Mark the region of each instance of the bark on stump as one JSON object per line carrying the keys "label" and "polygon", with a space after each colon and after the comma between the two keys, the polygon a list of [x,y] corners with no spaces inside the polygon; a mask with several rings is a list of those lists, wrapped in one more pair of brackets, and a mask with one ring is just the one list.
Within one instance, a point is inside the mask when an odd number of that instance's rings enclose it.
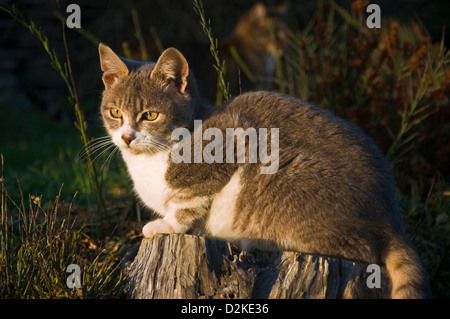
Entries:
{"label": "bark on stump", "polygon": [[386,270],[381,266],[381,288],[368,288],[367,279],[372,273],[367,271],[367,265],[362,263],[322,256],[287,251],[274,253],[260,252],[250,253],[238,250],[235,246],[229,243],[200,236],[177,234],[159,234],[149,239],[144,239],[132,264],[128,276],[128,293],[131,298],[251,298],[388,298],[390,285],[383,274]]}

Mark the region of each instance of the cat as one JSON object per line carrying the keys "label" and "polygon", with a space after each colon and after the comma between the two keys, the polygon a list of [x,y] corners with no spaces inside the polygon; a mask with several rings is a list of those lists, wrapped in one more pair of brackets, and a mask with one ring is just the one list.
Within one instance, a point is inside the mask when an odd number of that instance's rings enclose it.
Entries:
{"label": "cat", "polygon": [[[391,281],[391,298],[423,298],[429,296],[427,275],[417,254],[405,235],[394,192],[394,182],[387,163],[371,139],[355,126],[317,107],[280,93],[259,91],[242,94],[221,107],[211,107],[201,100],[193,74],[184,56],[175,48],[166,49],[155,63],[130,61],[118,56],[106,45],[100,44],[99,51],[105,89],[101,100],[101,113],[106,130],[121,153],[133,182],[135,191],[144,204],[156,211],[161,217],[146,224],[143,228],[143,235],[148,238],[157,233],[187,233],[194,225],[202,228],[205,235],[229,241],[246,250],[257,248],[261,250],[287,250],[326,255],[369,263],[385,265]],[[279,140],[270,144],[278,143],[278,168],[274,174],[262,174],[260,169],[263,163],[249,163],[247,152],[244,164],[234,161],[190,163],[178,160],[173,150],[180,142],[173,139],[173,131],[182,127],[192,133],[195,119],[202,120],[203,133],[209,128],[220,129],[224,134],[227,128],[279,128]]]}
{"label": "cat", "polygon": [[[230,88],[232,92],[239,92],[238,89],[246,91],[250,88],[260,87],[266,89],[272,88],[275,75],[276,59],[281,58],[289,45],[287,25],[283,22],[283,18],[288,8],[287,3],[272,7],[268,7],[262,3],[259,2],[255,4],[239,18],[230,36],[221,41],[221,50],[224,54],[227,68],[227,74],[230,84]],[[233,47],[235,49],[244,66],[240,65],[240,72],[238,72],[238,65],[231,51]]]}

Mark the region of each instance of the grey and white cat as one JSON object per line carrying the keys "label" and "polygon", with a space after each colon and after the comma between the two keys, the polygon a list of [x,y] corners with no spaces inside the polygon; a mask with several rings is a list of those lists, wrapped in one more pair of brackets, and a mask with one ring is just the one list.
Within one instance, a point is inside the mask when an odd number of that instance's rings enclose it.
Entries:
{"label": "grey and white cat", "polygon": [[[186,60],[178,50],[172,48],[165,50],[156,63],[131,61],[119,57],[106,45],[100,44],[99,50],[105,88],[101,104],[101,112],[105,126],[114,143],[120,150],[134,184],[135,192],[145,204],[159,214],[161,218],[147,223],[143,229],[144,236],[149,237],[156,233],[186,233],[195,225],[202,225],[205,235],[234,242],[244,249],[289,250],[333,256],[386,266],[391,282],[393,298],[421,298],[430,296],[427,276],[418,256],[406,237],[395,198],[393,180],[387,163],[372,141],[355,126],[320,109],[294,98],[277,93],[255,92],[240,95],[222,107],[210,108],[200,99],[195,82]],[[217,128],[224,132],[228,128],[279,128],[279,154],[278,171],[273,174],[261,174],[260,168],[264,163],[198,163],[174,162],[171,152],[176,143],[171,137],[175,128],[186,128],[192,132],[194,119],[201,119],[204,132],[207,128]]]}

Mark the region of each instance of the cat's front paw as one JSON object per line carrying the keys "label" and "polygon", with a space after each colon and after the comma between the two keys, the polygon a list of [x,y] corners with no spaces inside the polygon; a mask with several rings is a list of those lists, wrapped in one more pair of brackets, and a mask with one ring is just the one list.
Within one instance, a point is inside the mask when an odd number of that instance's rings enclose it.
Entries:
{"label": "cat's front paw", "polygon": [[167,223],[162,219],[158,219],[148,223],[144,226],[142,231],[145,238],[149,238],[158,233],[173,233],[175,232],[173,228]]}

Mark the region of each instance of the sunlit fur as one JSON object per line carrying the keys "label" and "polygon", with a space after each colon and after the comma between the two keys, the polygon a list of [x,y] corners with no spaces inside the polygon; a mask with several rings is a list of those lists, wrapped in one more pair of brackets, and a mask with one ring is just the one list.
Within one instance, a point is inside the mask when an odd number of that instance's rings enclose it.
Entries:
{"label": "sunlit fur", "polygon": [[[146,224],[143,230],[144,236],[149,237],[156,233],[187,232],[195,225],[200,225],[206,235],[231,241],[245,249],[290,250],[325,255],[384,266],[392,284],[392,298],[420,298],[429,296],[427,276],[418,256],[405,234],[394,192],[394,182],[387,162],[372,140],[357,127],[319,108],[292,97],[272,92],[253,92],[240,95],[227,104],[212,111],[199,99],[194,80],[185,59],[178,50],[171,48],[164,51],[156,64],[127,61],[118,57],[108,47],[100,45],[100,54],[105,86],[101,106],[103,122],[113,142],[120,151],[139,197],[147,206],[155,210],[161,218]],[[194,119],[201,119],[203,131],[217,127],[224,135],[226,128],[279,128],[279,170],[274,174],[261,174],[260,169],[264,163],[204,163],[174,162],[169,153],[173,145],[171,134],[175,128],[185,128],[192,132]],[[156,121],[149,121],[142,117],[147,112],[159,112]],[[121,110],[122,118],[112,117],[111,108]],[[99,140],[93,147],[107,145],[107,140]]]}

